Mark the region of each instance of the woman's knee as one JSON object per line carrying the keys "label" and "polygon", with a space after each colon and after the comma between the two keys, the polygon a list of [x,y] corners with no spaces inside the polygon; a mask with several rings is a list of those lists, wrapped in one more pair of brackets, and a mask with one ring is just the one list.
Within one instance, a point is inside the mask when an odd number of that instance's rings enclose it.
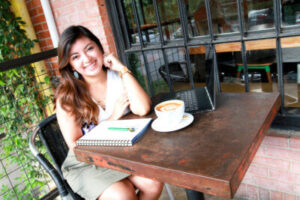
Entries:
{"label": "woman's knee", "polygon": [[152,193],[159,194],[161,193],[164,185],[162,185],[164,184],[158,181],[152,180],[151,179],[148,183],[148,189],[150,189]]}
{"label": "woman's knee", "polygon": [[147,193],[160,194],[162,190],[164,185],[160,182],[155,180],[150,179],[137,176],[132,176],[128,179],[130,179],[136,187],[142,191]]}
{"label": "woman's knee", "polygon": [[121,200],[119,199],[126,200],[137,200],[137,198],[134,186],[132,184],[128,179],[125,179],[123,180],[113,184],[104,191],[99,198],[99,200]]}

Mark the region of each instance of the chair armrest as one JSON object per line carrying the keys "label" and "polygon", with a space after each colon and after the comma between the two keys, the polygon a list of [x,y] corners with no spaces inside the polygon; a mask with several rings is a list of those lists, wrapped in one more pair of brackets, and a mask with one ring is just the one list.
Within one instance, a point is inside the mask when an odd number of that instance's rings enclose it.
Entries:
{"label": "chair armrest", "polygon": [[39,127],[37,126],[29,138],[29,146],[30,150],[35,157],[38,161],[50,175],[56,185],[60,195],[61,195],[62,199],[66,199],[64,198],[68,196],[68,191],[66,187],[65,186],[64,181],[58,172],[52,164],[47,160],[43,154],[38,151],[35,144],[35,140],[38,132],[39,131]]}

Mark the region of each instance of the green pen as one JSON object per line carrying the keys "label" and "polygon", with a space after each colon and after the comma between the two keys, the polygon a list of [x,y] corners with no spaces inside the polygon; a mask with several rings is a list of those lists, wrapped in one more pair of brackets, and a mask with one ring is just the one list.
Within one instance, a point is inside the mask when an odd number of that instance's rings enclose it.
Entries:
{"label": "green pen", "polygon": [[128,128],[114,127],[108,127],[108,130],[117,131],[126,131],[133,132],[136,130],[133,128]]}

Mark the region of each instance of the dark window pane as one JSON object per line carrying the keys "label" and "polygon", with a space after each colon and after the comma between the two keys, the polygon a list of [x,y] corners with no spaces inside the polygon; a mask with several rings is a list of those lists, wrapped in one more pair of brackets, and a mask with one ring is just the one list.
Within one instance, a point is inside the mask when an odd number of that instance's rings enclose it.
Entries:
{"label": "dark window pane", "polygon": [[239,27],[237,11],[236,0],[210,0],[210,6],[212,19],[213,31],[215,34],[226,33],[237,31],[239,31]]}
{"label": "dark window pane", "polygon": [[143,63],[142,54],[140,53],[130,53],[128,56],[129,63],[129,67],[132,72],[134,76],[147,93],[150,95],[150,89],[147,80],[147,75],[144,62]]}
{"label": "dark window pane", "polygon": [[[136,6],[138,19],[140,24],[140,28],[142,36],[142,39],[144,43],[155,42],[159,42],[159,36],[157,28],[155,15],[154,8],[152,2],[153,1],[144,1],[136,0],[135,3]],[[140,43],[140,39],[139,37],[136,19],[134,15],[133,9],[132,2],[128,0],[124,0],[124,5],[126,21],[129,33],[125,33],[125,34],[129,34],[129,36],[131,43],[135,44],[136,43]]]}
{"label": "dark window pane", "polygon": [[[210,0],[210,7],[212,19],[212,25],[214,34],[226,33],[239,31],[239,27],[236,2],[235,0]],[[205,5],[205,0],[198,1],[194,0],[189,0],[186,5],[188,13],[189,33],[190,37],[202,35],[208,35],[208,26],[206,10]]]}
{"label": "dark window pane", "polygon": [[256,0],[249,0],[251,1],[246,1],[246,3],[244,7],[245,19],[246,26],[248,30],[253,30],[253,31],[257,30],[261,30],[271,28],[275,27],[274,26],[274,14],[273,9],[274,5],[273,4],[273,0],[266,0],[262,1]]}
{"label": "dark window pane", "polygon": [[123,3],[125,13],[124,11],[125,19],[126,21],[124,25],[128,27],[128,29],[129,33],[125,33],[125,34],[129,34],[129,36],[131,43],[136,43],[136,36],[138,35],[137,32],[137,25],[135,21],[134,15],[132,7],[132,5],[131,1],[127,0],[124,0]]}
{"label": "dark window pane", "polygon": [[[186,53],[184,49],[185,48],[173,48],[171,49],[167,49],[166,52],[167,57],[169,64],[168,66],[173,87],[174,91],[178,91],[190,89],[191,87],[190,83],[189,78],[186,59]],[[160,74],[166,74],[166,66],[162,66]]]}
{"label": "dark window pane", "polygon": [[[137,11],[142,33],[142,39],[144,43],[157,42],[159,42],[159,36],[157,28],[156,18],[155,16],[155,12],[152,1],[139,0],[135,0],[137,9]],[[136,34],[135,37],[136,41],[139,42],[140,42],[140,37],[139,39],[138,34]]]}
{"label": "dark window pane", "polygon": [[283,71],[284,93],[284,105],[289,108],[289,112],[295,112],[295,108],[299,108],[300,106],[300,65],[298,64],[300,61],[299,57],[300,51],[300,49],[298,43],[300,41],[300,37],[291,37],[289,38],[282,38],[281,41],[282,50],[283,58]]}
{"label": "dark window pane", "polygon": [[159,13],[161,20],[163,34],[163,38],[166,40],[174,39],[183,37],[181,28],[179,14],[179,10],[177,2],[177,0],[162,0],[158,2]]}
{"label": "dark window pane", "polygon": [[[276,41],[273,39],[265,39],[267,40],[250,41],[246,42],[246,46],[247,52],[246,51],[248,70],[248,75],[250,92],[273,92],[278,91],[277,76],[276,53]],[[237,62],[238,71],[241,72],[243,71],[243,65],[240,58],[240,55],[238,55]]]}
{"label": "dark window pane", "polygon": [[191,63],[191,68],[196,89],[197,88],[206,86],[207,76],[208,76],[207,72],[208,70],[207,69],[208,67],[212,67],[212,62],[210,63],[209,64],[205,58],[205,55],[206,51],[205,46],[195,46],[197,47],[193,47],[189,48],[190,57]]}
{"label": "dark window pane", "polygon": [[282,24],[283,26],[298,25],[300,24],[300,1],[292,0],[282,0]]}
{"label": "dark window pane", "polygon": [[240,50],[241,52],[241,43],[239,42],[234,42],[236,43],[222,44],[217,44],[216,46],[217,58],[221,88],[222,93],[223,92],[245,92],[245,84],[243,79],[241,78],[242,76],[238,74],[238,70],[237,65],[241,61],[237,59],[237,55],[241,55]]}
{"label": "dark window pane", "polygon": [[162,51],[158,50],[153,50],[155,51],[147,51],[145,52],[146,58],[146,62],[148,63],[150,76],[151,81],[154,94],[155,95],[159,93],[165,92],[169,92],[169,88],[167,83],[160,74],[159,71],[160,66],[164,65],[163,54],[162,56]]}
{"label": "dark window pane", "polygon": [[188,0],[190,1],[185,1],[187,2],[186,6],[188,15],[189,31],[189,33],[191,37],[203,35],[207,35],[208,33],[208,25],[207,21],[205,5],[205,1],[203,0],[198,1],[196,0]]}

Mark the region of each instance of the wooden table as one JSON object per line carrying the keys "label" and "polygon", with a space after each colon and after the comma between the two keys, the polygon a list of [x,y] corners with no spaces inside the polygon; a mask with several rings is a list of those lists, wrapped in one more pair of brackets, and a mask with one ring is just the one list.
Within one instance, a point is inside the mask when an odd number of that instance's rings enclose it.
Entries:
{"label": "wooden table", "polygon": [[[75,148],[75,153],[78,160],[89,163],[158,180],[182,187],[210,194],[227,198],[232,198],[240,184],[253,158],[280,106],[280,102],[279,93],[222,93],[217,98],[217,109],[211,112],[195,114],[194,122],[189,126],[179,131],[167,133],[162,133],[156,132],[149,128],[141,140],[132,147],[123,147],[79,146]],[[152,112],[149,116],[156,118]]]}

